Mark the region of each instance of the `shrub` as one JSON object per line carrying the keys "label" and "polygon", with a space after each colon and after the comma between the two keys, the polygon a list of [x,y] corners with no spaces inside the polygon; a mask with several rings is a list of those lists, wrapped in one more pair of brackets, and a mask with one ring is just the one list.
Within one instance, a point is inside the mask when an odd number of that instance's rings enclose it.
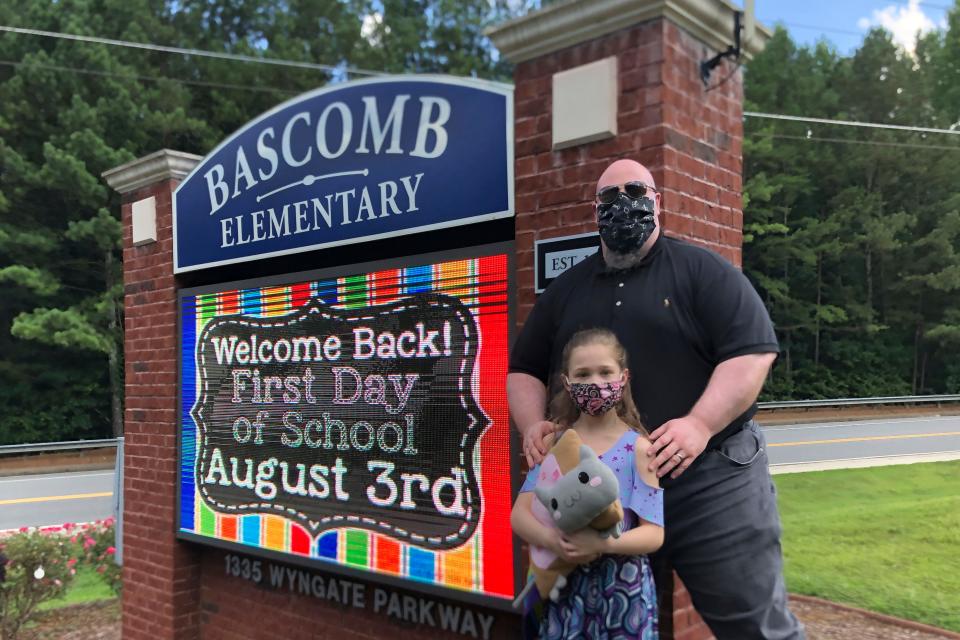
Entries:
{"label": "shrub", "polygon": [[74,531],[70,540],[80,545],[80,552],[85,562],[101,574],[105,582],[119,595],[122,585],[122,567],[115,562],[115,533],[114,518],[103,519],[71,529],[73,525],[63,525],[67,531]]}
{"label": "shrub", "polygon": [[24,529],[0,541],[0,554],[6,557],[4,581],[0,585],[0,639],[12,640],[18,636],[23,626],[36,611],[38,605],[42,602],[62,595],[75,575],[77,559],[74,555],[76,548],[64,536],[45,531]]}

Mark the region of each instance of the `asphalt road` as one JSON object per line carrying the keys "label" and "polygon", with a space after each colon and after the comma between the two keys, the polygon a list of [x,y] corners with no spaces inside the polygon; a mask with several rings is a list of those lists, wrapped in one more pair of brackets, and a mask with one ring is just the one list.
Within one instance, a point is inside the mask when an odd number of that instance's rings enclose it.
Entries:
{"label": "asphalt road", "polygon": [[[960,416],[928,416],[924,417],[763,427],[768,443],[768,456],[774,473],[952,459],[960,459]],[[0,530],[31,526],[42,526],[72,522],[86,522],[112,515],[113,471],[93,471],[0,478]]]}
{"label": "asphalt road", "polygon": [[927,416],[911,418],[882,419],[863,421],[822,423],[763,427],[768,446],[768,458],[775,471],[781,472],[869,466],[900,463],[954,459],[960,459],[960,416]]}
{"label": "asphalt road", "polygon": [[12,529],[27,526],[44,526],[69,522],[88,522],[113,515],[113,470],[22,476],[0,477],[0,530]]}

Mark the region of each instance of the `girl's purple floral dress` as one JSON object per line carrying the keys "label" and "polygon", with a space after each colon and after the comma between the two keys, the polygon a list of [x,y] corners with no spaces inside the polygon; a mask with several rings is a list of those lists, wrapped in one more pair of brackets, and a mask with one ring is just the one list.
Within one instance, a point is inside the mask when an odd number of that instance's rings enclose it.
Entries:
{"label": "girl's purple floral dress", "polygon": [[[547,602],[544,616],[540,625],[540,639],[545,640],[623,640],[627,639],[654,640],[658,638],[658,613],[653,575],[647,556],[621,556],[605,555],[592,563],[580,567],[567,576],[568,582],[557,603]],[[639,517],[663,527],[662,490],[646,485],[636,472],[636,449],[639,433],[628,430],[610,449],[598,457],[616,474],[620,487],[620,497],[624,510],[624,532],[639,525]],[[535,467],[528,474],[521,491],[533,491],[539,469]]]}

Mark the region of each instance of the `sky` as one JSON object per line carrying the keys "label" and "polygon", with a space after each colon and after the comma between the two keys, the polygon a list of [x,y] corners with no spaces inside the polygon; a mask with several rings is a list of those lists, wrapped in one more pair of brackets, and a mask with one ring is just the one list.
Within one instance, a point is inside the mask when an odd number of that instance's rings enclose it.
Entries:
{"label": "sky", "polygon": [[875,25],[883,26],[894,35],[894,39],[906,49],[912,52],[916,31],[926,31],[945,26],[945,16],[955,0],[845,0],[754,0],[757,20],[771,29],[778,23],[782,23],[788,30],[795,41],[802,44],[813,44],[821,39],[828,39],[842,55],[851,53],[858,47],[867,31]]}

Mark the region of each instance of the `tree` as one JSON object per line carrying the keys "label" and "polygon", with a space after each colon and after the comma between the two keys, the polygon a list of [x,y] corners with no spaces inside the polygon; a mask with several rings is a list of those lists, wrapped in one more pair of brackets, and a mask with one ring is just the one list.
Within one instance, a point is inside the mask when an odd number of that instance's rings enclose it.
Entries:
{"label": "tree", "polygon": [[[955,273],[960,265],[953,213],[957,211],[960,146],[948,137],[888,130],[747,119],[745,130],[745,165],[744,267],[770,308],[784,352],[767,388],[767,397],[788,398],[889,395],[916,392],[956,392],[960,374],[956,361]],[[918,41],[915,57],[895,46],[888,32],[873,30],[854,54],[843,58],[825,44],[798,48],[783,29],[777,31],[763,52],[749,63],[745,77],[746,107],[752,110],[823,118],[940,127],[950,122],[949,90],[940,81],[946,65],[960,63],[960,49],[946,50],[960,27],[953,10],[947,32],[929,34]]]}

